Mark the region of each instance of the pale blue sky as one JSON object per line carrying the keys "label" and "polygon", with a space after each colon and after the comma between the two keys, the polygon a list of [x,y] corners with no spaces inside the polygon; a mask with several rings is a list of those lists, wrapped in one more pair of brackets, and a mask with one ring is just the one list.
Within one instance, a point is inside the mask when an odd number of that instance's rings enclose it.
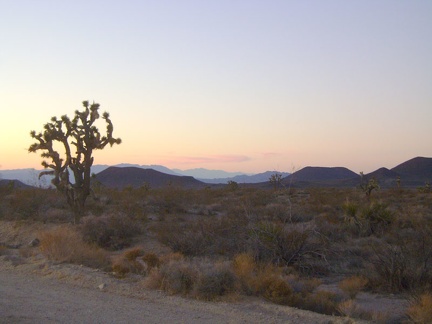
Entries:
{"label": "pale blue sky", "polygon": [[432,1],[124,1],[0,0],[0,107],[2,114],[0,121],[0,169],[40,166],[40,159],[36,154],[30,155],[26,150],[31,143],[29,130],[39,131],[52,115],[72,114],[84,99],[94,100],[110,113],[115,127],[115,134],[123,139],[122,145],[96,153],[96,164],[113,164],[123,162],[143,164],[162,164],[168,167],[184,169],[198,167],[231,171],[258,172],[269,170],[291,171],[308,165],[345,166],[356,172],[368,172],[382,166],[390,168],[414,156],[432,156]]}

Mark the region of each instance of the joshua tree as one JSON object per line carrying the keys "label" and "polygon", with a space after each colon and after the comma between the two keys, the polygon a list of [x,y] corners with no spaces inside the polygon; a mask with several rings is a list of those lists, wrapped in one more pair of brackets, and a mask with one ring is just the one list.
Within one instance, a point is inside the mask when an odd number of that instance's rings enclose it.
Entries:
{"label": "joshua tree", "polygon": [[379,190],[380,188],[380,187],[377,180],[374,177],[369,179],[369,180],[366,184],[364,181],[364,173],[362,172],[360,172],[361,180],[360,189],[362,189],[365,193],[367,198],[369,199],[373,190]]}
{"label": "joshua tree", "polygon": [[282,182],[282,174],[279,173],[275,173],[270,176],[269,181],[275,189],[277,189],[281,186]]}
{"label": "joshua tree", "polygon": [[[45,169],[52,169],[48,171],[43,171],[39,174],[39,178],[44,175],[53,175],[52,184],[61,192],[66,196],[68,203],[72,209],[74,214],[74,222],[78,223],[80,218],[83,214],[86,200],[91,191],[91,169],[94,159],[92,155],[94,150],[102,149],[108,144],[112,145],[121,143],[121,139],[113,137],[113,125],[107,112],[104,112],[102,116],[106,123],[106,135],[101,136],[100,132],[94,124],[100,116],[98,112],[100,104],[95,103],[89,104],[89,101],[83,101],[84,111],[75,111],[74,119],[70,120],[68,116],[64,115],[59,119],[52,117],[50,122],[44,125],[43,133],[37,133],[32,130],[30,134],[37,142],[28,147],[30,152],[42,151],[41,157],[52,161],[43,160],[42,165]],[[71,171],[75,179],[71,182],[70,175]]]}

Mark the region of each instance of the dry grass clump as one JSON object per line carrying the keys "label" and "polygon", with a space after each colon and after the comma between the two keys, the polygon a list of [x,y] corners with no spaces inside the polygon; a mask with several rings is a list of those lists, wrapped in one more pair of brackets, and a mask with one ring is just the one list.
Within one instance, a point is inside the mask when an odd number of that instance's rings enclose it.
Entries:
{"label": "dry grass clump", "polygon": [[131,273],[136,274],[145,275],[149,274],[152,269],[159,266],[160,262],[158,257],[153,253],[145,253],[141,247],[134,247],[124,251],[122,254],[115,256],[112,260],[112,269],[115,274],[120,278],[124,278],[127,274]]}
{"label": "dry grass clump", "polygon": [[90,267],[106,269],[109,264],[107,252],[93,245],[85,243],[77,231],[67,226],[60,226],[50,230],[41,232],[39,236],[40,240],[40,251],[49,259],[57,262],[64,263],[82,264]]}
{"label": "dry grass clump", "polygon": [[373,311],[368,311],[359,306],[354,300],[350,299],[339,303],[337,308],[340,314],[347,317],[371,321],[375,323],[387,323],[389,319],[389,314]]}
{"label": "dry grass clump", "polygon": [[252,256],[246,253],[242,253],[235,256],[232,262],[233,271],[239,279],[243,292],[249,295],[256,292],[255,282],[255,278],[256,264]]}
{"label": "dry grass clump", "polygon": [[160,266],[161,262],[158,256],[154,253],[146,253],[142,258],[142,259],[145,263],[147,265],[148,271],[150,271],[154,268],[156,268]]}
{"label": "dry grass clump", "polygon": [[280,303],[282,298],[292,293],[292,290],[287,281],[282,279],[281,270],[270,263],[266,265],[257,264],[254,259],[250,254],[244,253],[242,254],[236,255],[232,262],[232,268],[239,281],[243,292],[249,295],[262,295],[266,298]]}
{"label": "dry grass clump", "polygon": [[146,265],[140,257],[142,257],[144,253],[143,249],[139,247],[135,247],[129,249],[125,251],[121,254],[116,256],[112,259],[112,263],[111,267],[113,272],[120,278],[124,278],[128,273],[140,274],[143,275],[147,273],[148,269]]}
{"label": "dry grass clump", "polygon": [[424,293],[415,299],[409,307],[406,314],[413,323],[432,323],[432,293]]}
{"label": "dry grass clump", "polygon": [[352,299],[354,299],[358,293],[364,289],[368,283],[369,281],[368,279],[362,276],[353,276],[346,278],[339,283],[338,287]]}
{"label": "dry grass clump", "polygon": [[237,277],[244,293],[262,296],[268,300],[276,303],[310,310],[327,314],[338,314],[337,307],[337,303],[340,298],[335,294],[325,291],[315,291],[315,288],[322,284],[320,280],[315,278],[305,279],[300,278],[296,275],[288,275],[284,273],[284,268],[277,267],[272,264],[257,264],[250,254],[239,254],[234,259],[232,263],[233,270]]}
{"label": "dry grass clump", "polygon": [[264,298],[273,302],[280,304],[289,304],[289,300],[293,295],[293,290],[289,283],[283,277],[276,275],[269,276],[261,276],[260,279],[261,289],[264,289],[262,294]]}
{"label": "dry grass clump", "polygon": [[176,253],[163,256],[159,259],[159,266],[152,269],[145,281],[147,287],[155,289],[161,289],[171,294],[179,294],[205,300],[214,300],[229,295],[233,294],[238,291],[238,281],[233,271],[228,263],[224,262],[213,262],[206,260],[186,260],[180,254]]}
{"label": "dry grass clump", "polygon": [[126,260],[131,261],[135,261],[138,257],[143,256],[144,252],[142,248],[138,247],[133,247],[135,248],[131,248],[123,252],[123,255]]}

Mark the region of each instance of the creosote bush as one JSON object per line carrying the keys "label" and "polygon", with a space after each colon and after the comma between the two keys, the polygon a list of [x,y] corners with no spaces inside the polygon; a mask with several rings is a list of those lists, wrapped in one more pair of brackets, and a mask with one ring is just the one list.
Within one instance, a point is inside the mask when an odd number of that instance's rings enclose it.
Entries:
{"label": "creosote bush", "polygon": [[197,281],[194,286],[194,294],[196,298],[207,300],[213,300],[233,293],[237,291],[237,281],[234,273],[227,263],[201,263],[198,268],[198,276]]}
{"label": "creosote bush", "polygon": [[89,216],[82,219],[82,225],[79,226],[85,242],[94,243],[101,247],[113,250],[118,250],[130,246],[134,237],[142,233],[142,228],[140,223],[129,217],[119,214],[112,215],[106,215],[97,217],[93,216]]}

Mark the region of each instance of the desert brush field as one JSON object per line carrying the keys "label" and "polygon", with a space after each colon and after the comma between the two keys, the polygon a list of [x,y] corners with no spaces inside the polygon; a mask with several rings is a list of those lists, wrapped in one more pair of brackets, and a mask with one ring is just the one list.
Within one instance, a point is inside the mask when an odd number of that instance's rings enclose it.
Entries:
{"label": "desert brush field", "polygon": [[[396,188],[375,190],[369,196],[357,188],[285,188],[260,189],[232,183],[224,186],[188,190],[173,186],[157,189],[146,186],[139,188],[112,189],[95,185],[93,198],[88,200],[85,215],[77,226],[71,223],[73,216],[63,196],[55,190],[34,188],[17,189],[12,186],[0,187],[0,263],[10,276],[33,264],[38,264],[31,270],[44,276],[77,277],[63,269],[89,269],[88,273],[99,276],[103,274],[110,283],[106,289],[112,289],[115,281],[123,291],[152,291],[161,293],[169,298],[222,305],[234,305],[261,302],[282,309],[294,308],[334,316],[325,321],[397,323],[402,322],[427,323],[432,321],[432,194],[428,189]],[[317,318],[309,318],[308,322],[318,322]]]}

